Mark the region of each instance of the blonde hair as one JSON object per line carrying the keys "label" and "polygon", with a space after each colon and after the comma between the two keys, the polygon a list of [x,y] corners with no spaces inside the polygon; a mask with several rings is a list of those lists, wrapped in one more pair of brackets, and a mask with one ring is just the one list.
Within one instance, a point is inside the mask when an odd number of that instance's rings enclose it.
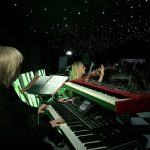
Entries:
{"label": "blonde hair", "polygon": [[80,72],[80,67],[84,65],[83,64],[81,61],[75,61],[72,66],[72,68],[70,72],[70,80],[79,79],[81,78],[82,74],[81,70]]}
{"label": "blonde hair", "polygon": [[12,47],[4,46],[0,46],[0,85],[2,85],[6,87],[8,87],[10,85],[13,78],[14,77],[17,70],[21,64],[23,60],[23,55],[16,49]]}

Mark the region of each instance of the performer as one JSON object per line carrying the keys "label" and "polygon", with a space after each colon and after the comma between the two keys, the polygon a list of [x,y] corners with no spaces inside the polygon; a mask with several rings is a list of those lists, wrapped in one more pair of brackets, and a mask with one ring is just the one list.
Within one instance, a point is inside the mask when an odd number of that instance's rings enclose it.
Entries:
{"label": "performer", "polygon": [[91,72],[87,73],[86,72],[86,68],[82,62],[83,61],[76,61],[72,64],[72,68],[70,72],[70,80],[81,79],[81,80],[90,81],[88,80],[92,79],[96,77],[100,77],[98,79],[98,82],[102,82],[104,75],[104,66],[102,65],[97,69]]}
{"label": "performer", "polygon": [[21,65],[23,60],[23,55],[16,48],[4,46],[0,46],[0,69],[1,67],[0,76],[0,145],[6,149],[11,147],[12,148],[16,150],[26,150],[38,148],[42,148],[46,150],[51,149],[53,149],[51,145],[43,141],[46,136],[50,136],[51,132],[55,128],[60,126],[65,121],[61,118],[59,118],[55,120],[47,121],[43,121],[40,119],[42,115],[41,115],[44,111],[46,109],[47,105],[43,104],[38,108],[32,107],[21,101],[14,89],[12,85],[12,84],[17,78],[20,73],[21,69]]}
{"label": "performer", "polygon": [[[97,82],[101,82],[103,81],[104,73],[105,70],[103,65],[97,69],[91,72],[87,73],[86,72],[86,68],[83,63],[82,61],[75,61],[72,65],[70,72],[69,80],[75,80],[79,79],[80,80],[89,81],[89,80],[97,78]],[[60,97],[59,99],[58,97],[58,101],[64,103],[68,102],[72,102],[77,98],[72,91],[66,90],[65,88],[61,88]]]}

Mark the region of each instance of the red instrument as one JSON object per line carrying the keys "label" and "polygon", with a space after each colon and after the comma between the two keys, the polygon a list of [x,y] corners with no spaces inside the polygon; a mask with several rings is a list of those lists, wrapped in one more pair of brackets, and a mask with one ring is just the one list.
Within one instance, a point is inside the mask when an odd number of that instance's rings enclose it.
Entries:
{"label": "red instrument", "polygon": [[[134,93],[121,91],[119,90],[113,89],[103,86],[95,84],[90,83],[82,80],[71,80],[73,81],[69,81],[74,84],[72,88],[76,88],[77,85],[77,93],[86,92],[82,95],[88,94],[91,99],[92,100],[107,107],[107,102],[110,106],[110,108],[115,110],[117,114],[135,113],[142,112],[150,111],[150,93],[144,92]],[[97,98],[96,99],[96,100],[93,99]],[[70,86],[69,84],[68,86]],[[79,88],[78,86],[79,84]]]}

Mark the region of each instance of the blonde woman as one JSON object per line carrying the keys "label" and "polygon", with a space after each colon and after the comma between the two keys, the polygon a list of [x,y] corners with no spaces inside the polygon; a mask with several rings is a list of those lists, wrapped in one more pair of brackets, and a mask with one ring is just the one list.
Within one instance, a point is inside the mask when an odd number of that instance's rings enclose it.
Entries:
{"label": "blonde woman", "polygon": [[81,79],[82,79],[83,75],[87,72],[85,72],[86,69],[84,65],[81,61],[75,61],[72,65],[72,67],[70,73],[70,80]]}
{"label": "blonde woman", "polygon": [[[93,78],[98,77],[97,83],[98,82],[102,82],[104,75],[104,67],[102,64],[100,68],[99,66],[99,69],[97,69],[87,74],[86,72],[86,68],[82,62],[83,61],[76,61],[72,64],[71,68],[69,80],[79,80],[77,79],[81,80],[88,81]],[[62,98],[58,99],[58,101],[64,103],[69,102],[73,102],[74,100],[75,99],[76,99],[73,92],[69,90],[64,89],[66,88],[61,88],[60,97]]]}
{"label": "blonde woman", "polygon": [[72,68],[70,72],[70,80],[80,79],[83,80],[87,81],[95,77],[98,77],[98,82],[102,82],[104,75],[104,66],[102,65],[97,69],[87,74],[86,72],[86,68],[82,62],[80,61],[76,61],[72,64]]}
{"label": "blonde woman", "polygon": [[32,107],[28,105],[20,100],[12,85],[12,84],[17,78],[21,70],[21,65],[23,60],[23,56],[16,48],[4,46],[0,46],[0,143],[1,147],[5,147],[5,149],[10,148],[10,147],[16,150],[27,150],[35,148],[52,149],[53,149],[51,145],[43,141],[43,139],[47,136],[49,136],[54,127],[60,126],[61,123],[64,123],[64,120],[60,118],[55,120],[53,120],[46,122],[42,122],[44,121],[37,122],[37,120],[31,120],[32,116],[35,116],[37,119],[39,115],[44,112],[44,109],[48,106],[44,104],[38,108]]}

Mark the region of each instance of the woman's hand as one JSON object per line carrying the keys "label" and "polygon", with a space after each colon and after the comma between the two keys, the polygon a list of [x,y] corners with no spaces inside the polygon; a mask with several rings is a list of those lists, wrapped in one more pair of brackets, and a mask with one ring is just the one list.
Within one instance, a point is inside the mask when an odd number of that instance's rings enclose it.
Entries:
{"label": "woman's hand", "polygon": [[105,70],[103,64],[102,64],[100,68],[99,67],[101,74],[99,75],[104,76],[104,72]]}
{"label": "woman's hand", "polygon": [[38,114],[43,113],[44,113],[45,109],[49,106],[45,104],[42,104],[38,109]]}
{"label": "woman's hand", "polygon": [[102,82],[104,75],[105,69],[103,65],[101,65],[100,69],[99,67],[100,72],[100,76],[98,80],[98,82]]}
{"label": "woman's hand", "polygon": [[52,126],[54,129],[54,127],[58,127],[65,122],[62,118],[60,118],[53,120],[49,121],[49,122]]}

